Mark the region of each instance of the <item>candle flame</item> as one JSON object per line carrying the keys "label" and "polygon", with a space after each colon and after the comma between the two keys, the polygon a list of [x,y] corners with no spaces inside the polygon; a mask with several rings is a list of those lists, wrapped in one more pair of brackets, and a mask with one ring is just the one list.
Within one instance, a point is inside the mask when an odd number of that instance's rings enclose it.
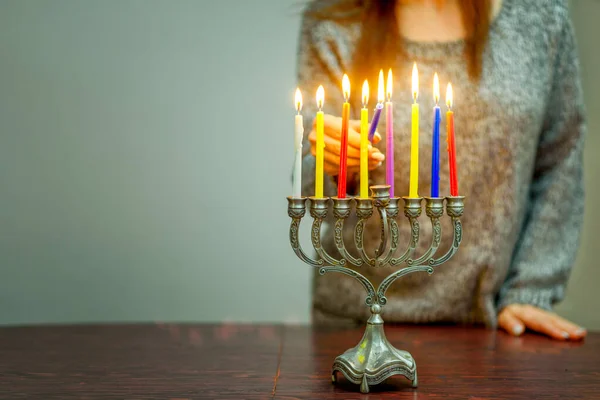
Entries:
{"label": "candle flame", "polygon": [[416,61],[413,66],[412,75],[412,88],[413,98],[416,103],[418,95],[419,87],[418,71],[416,63]]}
{"label": "candle flame", "polygon": [[302,108],[302,95],[299,88],[297,88],[295,94],[295,99],[296,109],[298,113],[299,114]]}
{"label": "candle flame", "polygon": [[434,75],[433,90],[433,94],[436,106],[439,103],[440,95],[439,80],[438,75],[436,72]]}
{"label": "candle flame", "polygon": [[451,83],[448,83],[447,87],[446,96],[446,103],[449,109],[451,109],[453,104],[453,92]]}
{"label": "candle flame", "polygon": [[378,87],[378,101],[379,103],[383,103],[385,99],[384,94],[385,89],[384,86],[384,79],[383,70],[380,70],[379,74]]}
{"label": "candle flame", "polygon": [[317,105],[319,109],[319,111],[323,108],[324,100],[324,89],[322,85],[320,85],[317,90],[316,101],[317,101]]}
{"label": "candle flame", "polygon": [[390,101],[391,101],[392,93],[392,84],[393,80],[392,73],[392,69],[390,68],[388,72],[386,88],[387,100]]}
{"label": "candle flame", "polygon": [[366,107],[368,103],[369,97],[369,87],[368,82],[366,79],[363,84],[362,92],[363,106],[364,107]]}
{"label": "candle flame", "polygon": [[347,74],[345,74],[343,75],[342,84],[342,88],[345,101],[347,102],[349,98],[350,94],[350,82],[348,77]]}

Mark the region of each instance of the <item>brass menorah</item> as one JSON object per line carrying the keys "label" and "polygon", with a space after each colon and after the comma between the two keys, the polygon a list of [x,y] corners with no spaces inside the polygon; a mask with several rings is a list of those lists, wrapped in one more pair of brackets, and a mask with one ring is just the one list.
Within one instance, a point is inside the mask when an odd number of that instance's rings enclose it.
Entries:
{"label": "brass menorah", "polygon": [[[423,198],[389,197],[390,185],[375,185],[370,188],[373,196],[365,198],[310,197],[310,214],[313,219],[311,230],[311,241],[317,256],[315,260],[302,250],[298,237],[300,224],[306,212],[306,197],[288,197],[288,214],[292,219],[290,230],[290,242],[293,250],[302,261],[319,269],[320,276],[330,272],[337,272],[356,278],[367,292],[366,303],[371,312],[363,338],[354,348],[349,349],[334,360],[331,372],[332,381],[337,383],[337,373],[341,372],[348,381],[359,384],[362,393],[369,393],[369,386],[377,385],[393,375],[404,375],[415,388],[418,384],[416,363],[409,352],[397,349],[388,342],[384,332],[381,312],[387,301],[385,295],[387,290],[394,281],[413,272],[433,273],[435,268],[446,262],[458,251],[462,238],[462,225],[460,219],[464,210],[464,196],[453,196],[433,198],[425,197],[425,211],[432,224],[431,244],[426,252],[416,259],[413,255],[419,241],[420,228],[418,218],[422,212]],[[372,216],[375,208],[379,215],[381,230],[381,240],[372,258],[364,248],[363,236],[366,223]],[[333,214],[336,220],[333,231],[335,245],[341,257],[336,258],[327,252],[321,244],[321,229],[330,207],[333,202]],[[397,218],[399,213],[399,201],[404,199],[404,214],[411,228],[411,237],[403,253],[397,256],[399,233]],[[444,216],[444,202],[447,215],[452,219],[453,240],[450,248],[440,258],[435,258],[441,241],[442,233],[440,218]],[[396,269],[385,278],[377,288],[363,275],[356,270],[362,268],[379,268],[404,265],[404,268]],[[354,229],[354,244],[359,256],[354,256],[348,251],[343,238],[344,222],[352,213],[353,205],[358,219]]]}

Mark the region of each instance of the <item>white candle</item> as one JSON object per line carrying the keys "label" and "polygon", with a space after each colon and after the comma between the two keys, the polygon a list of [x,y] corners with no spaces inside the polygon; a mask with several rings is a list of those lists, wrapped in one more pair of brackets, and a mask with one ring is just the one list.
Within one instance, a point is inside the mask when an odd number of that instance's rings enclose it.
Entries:
{"label": "white candle", "polygon": [[300,90],[296,88],[295,101],[297,113],[295,117],[295,134],[294,138],[295,150],[295,160],[292,179],[293,183],[293,197],[301,197],[301,185],[302,163],[302,142],[304,129],[303,128],[303,119],[300,113],[302,106],[302,98]]}

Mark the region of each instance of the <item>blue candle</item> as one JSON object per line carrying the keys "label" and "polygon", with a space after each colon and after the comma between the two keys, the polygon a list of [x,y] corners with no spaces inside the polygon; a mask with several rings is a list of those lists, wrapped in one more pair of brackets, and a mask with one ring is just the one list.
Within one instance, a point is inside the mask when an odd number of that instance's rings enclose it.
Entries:
{"label": "blue candle", "polygon": [[381,113],[384,106],[384,83],[383,72],[384,71],[380,70],[378,82],[378,100],[374,114],[368,133],[368,139],[372,144],[373,140],[374,134],[377,128]]}
{"label": "blue candle", "polygon": [[434,76],[434,94],[435,104],[434,111],[433,134],[432,154],[431,185],[431,197],[439,197],[439,186],[440,176],[439,172],[440,168],[440,133],[441,111],[438,105],[439,99],[439,82],[437,72]]}

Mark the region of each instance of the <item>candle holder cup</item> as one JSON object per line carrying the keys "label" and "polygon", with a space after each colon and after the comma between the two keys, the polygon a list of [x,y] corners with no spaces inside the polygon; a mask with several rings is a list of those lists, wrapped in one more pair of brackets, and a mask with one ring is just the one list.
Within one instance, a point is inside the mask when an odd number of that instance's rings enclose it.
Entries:
{"label": "candle holder cup", "polygon": [[[408,351],[396,349],[387,339],[383,328],[382,309],[387,302],[385,295],[387,290],[394,281],[413,272],[425,272],[432,274],[435,268],[446,262],[458,251],[462,238],[462,225],[460,219],[464,210],[464,196],[451,196],[443,198],[425,198],[425,212],[432,225],[432,237],[428,251],[416,258],[412,257],[419,241],[420,226],[418,219],[422,212],[423,198],[404,197],[404,214],[411,229],[411,237],[403,252],[397,256],[399,227],[398,221],[400,197],[389,198],[390,185],[376,185],[370,187],[372,196],[368,198],[309,198],[309,213],[312,218],[311,239],[317,258],[312,258],[304,252],[300,244],[298,235],[300,223],[306,212],[306,197],[288,197],[288,215],[292,219],[290,229],[290,241],[292,249],[303,262],[318,269],[320,276],[333,271],[356,278],[366,291],[365,303],[370,309],[371,314],[361,341],[354,347],[335,358],[331,371],[332,382],[337,382],[339,372],[349,381],[360,385],[361,393],[368,393],[370,386],[377,385],[393,375],[401,375],[410,380],[413,387],[418,385],[416,362]],[[363,236],[366,223],[376,212],[380,218],[381,236],[378,247],[372,251],[373,257],[364,248]],[[337,258],[327,252],[321,244],[321,231],[323,223],[329,212],[331,204],[335,221],[333,229],[335,246],[341,257]],[[373,268],[393,267],[406,264],[405,268],[395,269],[376,288],[367,278],[352,267]],[[451,218],[453,229],[453,239],[450,247],[441,257],[435,258],[441,241],[442,232],[440,220],[444,213],[444,202],[447,216]],[[354,210],[358,219],[354,228],[354,246],[359,256],[354,256],[347,249],[343,236],[344,224]]]}

